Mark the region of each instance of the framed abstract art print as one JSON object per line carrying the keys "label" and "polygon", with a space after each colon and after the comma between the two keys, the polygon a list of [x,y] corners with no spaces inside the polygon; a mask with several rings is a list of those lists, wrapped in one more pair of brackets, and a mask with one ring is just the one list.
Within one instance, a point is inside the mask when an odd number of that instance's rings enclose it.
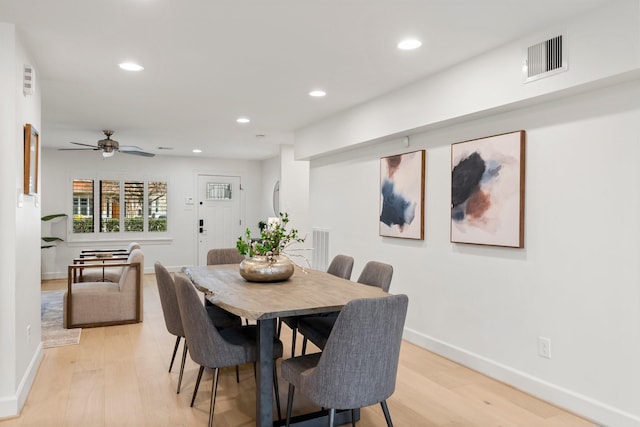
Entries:
{"label": "framed abstract art print", "polygon": [[451,197],[451,242],[522,248],[524,247],[524,199],[525,177],[525,130],[452,144],[451,149],[451,168],[452,172]]}
{"label": "framed abstract art print", "polygon": [[380,213],[379,232],[382,236],[424,240],[424,196],[425,174],[425,150],[420,150],[403,154],[380,158]]}

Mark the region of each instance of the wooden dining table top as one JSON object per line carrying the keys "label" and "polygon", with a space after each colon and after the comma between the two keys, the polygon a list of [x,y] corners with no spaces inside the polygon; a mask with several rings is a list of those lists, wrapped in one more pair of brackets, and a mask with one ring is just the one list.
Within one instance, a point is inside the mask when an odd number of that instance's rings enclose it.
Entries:
{"label": "wooden dining table top", "polygon": [[375,298],[389,295],[379,288],[340,278],[328,273],[296,266],[291,278],[282,282],[265,283],[249,282],[240,276],[238,263],[218,265],[183,267],[183,271],[200,291],[204,292],[209,301],[239,316],[252,320],[262,320],[282,317],[340,311],[349,301],[360,298]]}

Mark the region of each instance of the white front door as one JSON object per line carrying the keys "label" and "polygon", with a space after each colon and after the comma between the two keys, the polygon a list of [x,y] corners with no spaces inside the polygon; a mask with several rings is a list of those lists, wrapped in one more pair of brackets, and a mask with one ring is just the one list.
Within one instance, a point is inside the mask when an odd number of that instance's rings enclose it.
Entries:
{"label": "white front door", "polygon": [[207,252],[214,248],[222,248],[235,247],[237,238],[242,235],[242,227],[240,215],[240,177],[236,176],[202,175],[198,175],[198,220],[197,224],[198,230],[198,265],[206,265]]}

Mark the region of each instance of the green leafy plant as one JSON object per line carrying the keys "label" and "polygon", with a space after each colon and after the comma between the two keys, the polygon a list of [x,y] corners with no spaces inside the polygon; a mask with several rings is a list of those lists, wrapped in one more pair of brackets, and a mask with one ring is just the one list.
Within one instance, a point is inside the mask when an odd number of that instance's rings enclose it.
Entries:
{"label": "green leafy plant", "polygon": [[[50,221],[57,218],[63,217],[67,217],[67,214],[61,213],[59,214],[53,214],[45,216],[41,218],[41,221],[46,222]],[[64,241],[62,238],[45,236],[40,238],[46,243],[51,243],[60,241]],[[42,249],[54,247],[57,246],[54,244],[49,244],[45,245],[41,245]]]}
{"label": "green leafy plant", "polygon": [[250,229],[247,228],[244,236],[238,237],[236,246],[240,254],[252,257],[258,255],[278,255],[283,254],[287,247],[293,243],[300,243],[305,241],[305,237],[299,237],[297,229],[285,230],[289,220],[288,213],[280,213],[278,221],[268,222],[260,221],[259,226],[261,233],[260,238],[252,238]]}

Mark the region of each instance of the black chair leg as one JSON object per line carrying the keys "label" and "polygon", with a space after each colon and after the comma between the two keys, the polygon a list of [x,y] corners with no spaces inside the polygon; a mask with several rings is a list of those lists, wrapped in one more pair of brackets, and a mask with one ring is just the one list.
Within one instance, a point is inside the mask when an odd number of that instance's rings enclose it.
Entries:
{"label": "black chair leg", "polygon": [[297,328],[293,328],[292,331],[292,342],[291,353],[291,357],[294,357],[295,355],[296,342],[297,334]]}
{"label": "black chair leg", "polygon": [[294,384],[289,384],[288,393],[287,403],[286,418],[286,427],[289,427],[292,409],[294,393],[295,389],[293,385]]}
{"label": "black chair leg", "polygon": [[351,409],[351,413],[352,427],[356,427],[355,413],[355,409]]}
{"label": "black chair leg", "polygon": [[185,340],[183,348],[183,354],[182,358],[180,371],[178,384],[177,389],[177,394],[179,394],[180,393],[181,383],[183,377],[184,367],[185,365],[188,348],[186,340]]}
{"label": "black chair leg", "polygon": [[170,373],[175,359],[181,338],[180,336],[177,336],[173,353],[170,364],[169,371]]}
{"label": "black chair leg", "polygon": [[386,400],[384,400],[380,402],[385,418],[388,427],[393,427],[392,421],[390,415],[387,405]]}
{"label": "black chair leg", "polygon": [[219,373],[219,368],[215,368],[212,388],[212,392],[210,410],[209,423],[209,427],[213,427],[213,420],[215,404],[216,393],[217,389]]}
{"label": "black chair leg", "polygon": [[329,427],[334,427],[335,412],[335,408],[330,408],[329,411],[329,418],[328,423]]}
{"label": "black chair leg", "polygon": [[239,367],[237,364],[235,368],[236,374],[236,380],[238,384],[239,382]]}
{"label": "black chair leg", "polygon": [[199,386],[202,376],[204,370],[204,366],[200,366],[194,390],[190,406],[193,407],[195,400],[195,399]]}
{"label": "black chair leg", "polygon": [[303,339],[302,351],[302,355],[305,355],[306,353],[307,342],[308,340],[306,336]]}
{"label": "black chair leg", "polygon": [[275,396],[276,404],[278,419],[278,421],[282,421],[281,410],[280,398],[279,393],[279,389],[277,373],[277,369],[274,362],[273,375],[274,390]]}

